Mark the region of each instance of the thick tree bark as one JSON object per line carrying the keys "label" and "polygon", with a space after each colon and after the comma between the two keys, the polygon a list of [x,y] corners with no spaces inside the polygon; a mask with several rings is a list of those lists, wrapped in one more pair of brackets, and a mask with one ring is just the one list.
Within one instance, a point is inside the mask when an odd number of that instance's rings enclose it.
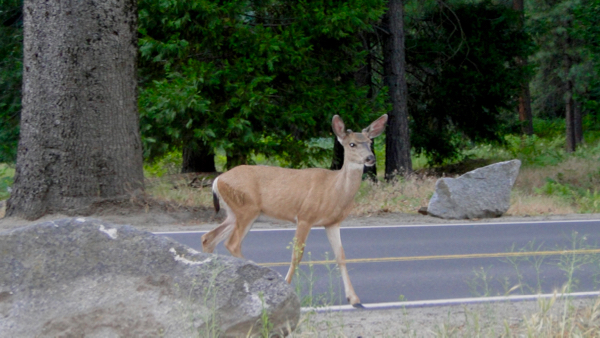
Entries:
{"label": "thick tree bark", "polygon": [[583,126],[582,103],[575,100],[573,110],[574,108],[574,126],[575,132],[574,130],[575,136],[574,134],[576,144],[580,146],[583,142]]}
{"label": "thick tree bark", "polygon": [[[523,83],[521,86],[521,93],[520,93],[518,106],[519,120],[521,123],[521,132],[526,135],[530,136],[534,134],[531,104],[530,92],[528,83]],[[527,65],[527,60],[520,60],[523,66]]]}
{"label": "thick tree bark", "polygon": [[[359,87],[363,87],[368,86],[367,98],[372,98],[373,93],[372,70],[372,63],[370,51],[370,39],[368,33],[363,33],[360,37],[362,41],[363,50],[368,52],[365,62],[365,65],[358,70],[354,75],[356,85]],[[377,168],[376,164],[370,167],[366,166],[364,168],[363,175],[366,175],[367,178],[373,181],[377,181]],[[375,154],[374,148],[375,140],[372,138],[371,151]]]}
{"label": "thick tree bark", "polygon": [[574,102],[572,98],[572,82],[569,80],[567,80],[567,91],[565,95],[565,108],[566,130],[566,152],[574,152],[576,149],[577,143],[575,135],[575,127],[574,106]]}
{"label": "thick tree bark", "polygon": [[[377,182],[377,165],[375,164],[372,166],[365,166],[363,170],[363,178],[367,178],[374,182]],[[370,147],[372,152],[376,157],[374,148],[375,144],[375,139],[372,139],[372,142]]]}
{"label": "thick tree bark", "polygon": [[574,152],[583,141],[582,115],[580,103],[573,99],[573,82],[569,79],[567,82],[567,91],[565,95],[565,108],[566,130],[566,148],[567,152]]}
{"label": "thick tree bark", "polygon": [[405,76],[405,40],[403,22],[403,4],[401,0],[389,0],[388,5],[388,10],[383,18],[383,27],[387,32],[383,39],[384,67],[384,83],[388,86],[390,99],[393,107],[389,114],[389,118],[386,133],[386,162],[385,176],[387,180],[392,179],[397,175],[403,175],[412,173],[410,137],[409,133],[407,101],[407,86]]}
{"label": "thick tree bark", "polygon": [[339,170],[341,169],[343,165],[344,153],[344,149],[342,145],[340,143],[334,135],[334,142],[333,153],[332,162],[330,168],[332,170]]}
{"label": "thick tree bark", "polygon": [[199,172],[216,172],[214,154],[211,153],[209,148],[205,146],[199,147],[193,147],[189,145],[184,147],[182,157],[182,173]]}
{"label": "thick tree bark", "polygon": [[128,0],[96,1],[92,0],[70,1],[59,0],[50,2],[24,0],[24,47],[22,115],[15,177],[12,194],[7,206],[7,215],[36,219],[48,213],[60,212],[72,215],[92,213],[96,203],[126,201],[131,194],[143,188],[142,154],[137,107],[136,68],[137,42],[137,14],[136,1]]}
{"label": "thick tree bark", "polygon": [[[565,52],[563,59],[563,63],[566,85],[566,89],[564,97],[565,101],[565,113],[566,135],[566,152],[574,152],[582,139],[582,119],[580,111],[576,107],[577,104],[573,98],[574,85],[573,80],[569,74],[571,68],[573,63],[569,54]],[[565,51],[572,44],[571,39],[567,36],[565,43]]]}
{"label": "thick tree bark", "polygon": [[358,35],[362,43],[362,49],[368,52],[366,57],[365,64],[354,73],[354,80],[358,87],[367,86],[369,87],[367,98],[371,98],[373,94],[373,88],[372,77],[373,73],[372,68],[372,56],[370,52],[371,47],[370,36],[366,33],[362,33]]}
{"label": "thick tree bark", "polygon": [[[521,91],[518,102],[518,108],[519,120],[521,123],[521,129],[523,134],[528,135],[533,135],[533,122],[531,104],[531,98],[530,91],[528,82],[521,85]],[[522,27],[524,20],[524,0],[513,0],[513,9],[520,12],[520,24]],[[517,63],[522,67],[527,67],[528,63],[527,59],[523,59],[517,56]]]}
{"label": "thick tree bark", "polygon": [[[565,102],[565,114],[566,150],[570,153],[574,152],[577,147],[577,141],[575,135],[575,116],[573,96],[573,82],[569,76],[569,71],[571,68],[571,59],[568,54],[564,54],[564,64],[566,81]],[[569,41],[567,40],[567,46]]]}

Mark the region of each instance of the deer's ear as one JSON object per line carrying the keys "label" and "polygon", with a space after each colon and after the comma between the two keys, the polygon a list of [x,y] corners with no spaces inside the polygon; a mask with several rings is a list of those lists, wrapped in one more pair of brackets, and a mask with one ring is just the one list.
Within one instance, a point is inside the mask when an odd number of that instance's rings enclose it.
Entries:
{"label": "deer's ear", "polygon": [[368,137],[372,139],[380,135],[385,129],[388,118],[388,114],[384,114],[379,118],[375,121],[371,123],[368,127],[362,130],[363,133]]}
{"label": "deer's ear", "polygon": [[337,137],[340,142],[344,139],[346,135],[344,122],[342,120],[338,115],[334,115],[332,121],[332,128],[334,133]]}

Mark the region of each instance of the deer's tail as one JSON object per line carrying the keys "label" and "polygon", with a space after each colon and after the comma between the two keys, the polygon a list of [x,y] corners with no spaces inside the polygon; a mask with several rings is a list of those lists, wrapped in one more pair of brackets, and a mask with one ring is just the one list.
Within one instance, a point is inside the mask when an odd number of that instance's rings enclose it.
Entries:
{"label": "deer's tail", "polygon": [[218,189],[217,185],[218,177],[214,180],[212,187],[213,199],[213,203],[215,211],[215,213],[218,213],[220,209],[220,205],[219,198]]}

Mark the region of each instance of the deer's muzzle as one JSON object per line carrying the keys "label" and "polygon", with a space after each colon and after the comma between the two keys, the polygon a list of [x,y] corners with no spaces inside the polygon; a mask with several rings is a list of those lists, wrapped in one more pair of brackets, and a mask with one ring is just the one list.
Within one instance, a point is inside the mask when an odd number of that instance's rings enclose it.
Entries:
{"label": "deer's muzzle", "polygon": [[372,166],[376,163],[375,156],[372,154],[368,156],[367,157],[365,160],[365,165],[368,166]]}

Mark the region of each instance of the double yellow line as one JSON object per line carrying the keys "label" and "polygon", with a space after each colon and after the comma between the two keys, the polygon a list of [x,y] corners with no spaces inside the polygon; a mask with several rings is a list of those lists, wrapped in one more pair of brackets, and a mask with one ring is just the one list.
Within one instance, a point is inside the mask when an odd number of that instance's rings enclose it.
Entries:
{"label": "double yellow line", "polygon": [[[388,257],[353,259],[346,259],[346,263],[368,263],[391,262],[419,261],[430,260],[468,259],[487,258],[498,258],[519,257],[542,256],[573,255],[596,254],[600,253],[600,249],[587,249],[583,250],[570,250],[548,251],[522,252],[495,253],[451,255],[431,256]],[[336,264],[335,260],[322,260],[320,261],[315,261],[301,262],[300,265],[321,265]],[[259,265],[267,267],[284,266],[288,266],[290,262],[275,262],[273,263],[257,263]]]}

